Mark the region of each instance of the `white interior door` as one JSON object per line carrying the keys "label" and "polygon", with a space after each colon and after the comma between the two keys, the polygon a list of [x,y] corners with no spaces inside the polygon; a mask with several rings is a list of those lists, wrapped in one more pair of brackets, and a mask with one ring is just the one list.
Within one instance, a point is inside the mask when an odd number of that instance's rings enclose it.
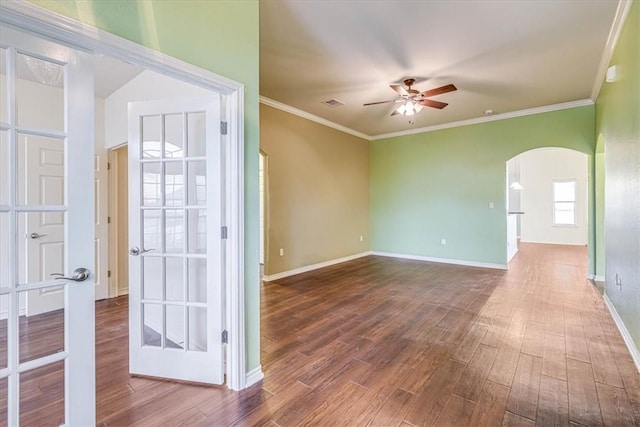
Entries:
{"label": "white interior door", "polygon": [[[64,139],[48,137],[38,135],[18,134],[17,148],[18,194],[23,198],[20,202],[30,205],[64,205]],[[43,214],[18,217],[18,252],[27,255],[19,258],[19,281],[23,283],[39,282],[50,279],[52,274],[64,272],[64,214],[60,212],[49,212]],[[27,292],[25,302],[26,316],[32,316],[60,309],[64,306],[64,287],[38,289]],[[59,107],[63,106],[63,87],[53,93],[59,98]]]}
{"label": "white interior door", "polygon": [[[93,241],[93,73],[90,55],[14,29],[1,23],[0,31],[0,425],[91,425],[95,423],[94,290],[92,274],[94,260]],[[21,304],[33,295],[56,299],[56,310],[48,313],[25,317]],[[65,276],[49,276],[58,272]],[[88,269],[74,273],[80,267]]]}
{"label": "white interior door", "polygon": [[223,383],[222,312],[223,245],[221,230],[223,210],[222,177],[222,148],[220,142],[220,96],[214,93],[207,98],[129,103],[129,222],[130,260],[129,268],[130,334],[130,371],[137,374],[216,384]]}

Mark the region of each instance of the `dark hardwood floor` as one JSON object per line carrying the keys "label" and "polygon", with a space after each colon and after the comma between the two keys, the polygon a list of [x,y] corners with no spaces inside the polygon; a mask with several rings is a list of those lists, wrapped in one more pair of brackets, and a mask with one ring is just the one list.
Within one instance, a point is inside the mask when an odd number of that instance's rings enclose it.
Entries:
{"label": "dark hardwood floor", "polygon": [[[167,426],[190,425],[297,426],[301,425],[380,426],[551,426],[555,425],[594,426],[640,426],[640,376],[597,290],[586,279],[586,249],[582,247],[524,244],[507,272],[371,256],[263,285],[261,299],[263,381],[240,393],[231,392],[222,387],[209,387],[133,377],[128,374],[127,325],[127,298],[97,302],[97,423],[102,426]],[[51,416],[50,406],[61,394],[60,371],[50,370],[23,380],[29,393],[23,419],[26,425],[58,425],[60,420]]]}

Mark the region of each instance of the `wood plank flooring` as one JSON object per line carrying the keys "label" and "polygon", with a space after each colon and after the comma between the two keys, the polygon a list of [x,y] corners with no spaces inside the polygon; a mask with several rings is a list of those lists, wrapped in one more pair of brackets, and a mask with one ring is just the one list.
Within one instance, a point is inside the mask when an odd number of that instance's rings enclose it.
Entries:
{"label": "wood plank flooring", "polygon": [[[297,426],[301,425],[380,426],[554,426],[640,426],[640,376],[596,288],[586,280],[586,248],[523,243],[508,272],[372,256],[262,285],[261,303],[261,359],[265,380],[238,394],[221,387],[209,387],[133,377],[128,374],[127,327],[127,301],[123,298],[97,302],[97,423],[102,426],[228,426]],[[31,393],[23,416],[26,425],[58,425],[59,420],[46,417],[52,399],[61,394],[50,372],[24,381]]]}

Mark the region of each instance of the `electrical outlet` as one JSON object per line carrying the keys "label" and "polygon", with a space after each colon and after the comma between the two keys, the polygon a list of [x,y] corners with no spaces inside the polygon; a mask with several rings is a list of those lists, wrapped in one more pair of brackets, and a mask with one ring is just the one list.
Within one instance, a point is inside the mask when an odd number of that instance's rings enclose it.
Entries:
{"label": "electrical outlet", "polygon": [[446,239],[444,238],[442,238],[440,242],[442,246],[446,245]]}
{"label": "electrical outlet", "polygon": [[489,202],[488,205],[489,209],[494,209],[494,202]]}
{"label": "electrical outlet", "polygon": [[279,253],[280,256],[283,256],[284,254],[284,249],[282,248],[280,248]]}

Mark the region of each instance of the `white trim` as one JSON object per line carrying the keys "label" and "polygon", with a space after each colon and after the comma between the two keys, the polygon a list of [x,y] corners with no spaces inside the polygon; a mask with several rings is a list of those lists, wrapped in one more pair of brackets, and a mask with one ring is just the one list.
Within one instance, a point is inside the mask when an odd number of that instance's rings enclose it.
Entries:
{"label": "white trim", "polygon": [[[553,242],[543,241],[529,240],[521,239],[520,241],[523,243],[547,244],[552,245],[556,245],[577,246],[588,246],[588,244],[586,243],[575,243]],[[565,227],[563,226],[553,226],[556,227]],[[576,227],[574,226],[566,226],[569,227]]]}
{"label": "white trim", "polygon": [[604,297],[605,303],[619,331],[620,332],[633,360],[638,372],[640,372],[640,351],[637,346],[634,342],[630,334],[621,318],[618,313],[613,303],[605,292]]}
{"label": "white trim", "polygon": [[228,332],[228,338],[226,360],[227,387],[233,390],[241,390],[247,387],[246,378],[246,356],[245,307],[244,234],[244,198],[245,194],[244,175],[244,85],[240,90],[233,93],[226,98],[226,115],[228,135],[226,136],[225,157],[226,182],[225,186],[226,210],[224,219],[228,230],[225,268],[227,276],[225,287],[225,299],[224,303],[225,321],[225,328]]}
{"label": "white trim", "polygon": [[222,94],[227,106],[226,113],[229,124],[227,168],[229,190],[227,197],[228,246],[227,271],[227,286],[224,303],[226,314],[226,328],[228,332],[226,380],[229,389],[240,390],[246,386],[245,354],[246,350],[244,323],[245,314],[244,295],[244,113],[244,85],[146,47],[24,1],[0,2],[0,21],[74,47],[78,49],[113,57]]}
{"label": "white trim", "polygon": [[606,72],[608,68],[616,46],[632,4],[632,0],[620,0],[606,44],[603,52],[592,90],[591,95],[591,100],[596,101],[604,81]]}
{"label": "white trim", "polygon": [[589,274],[587,277],[588,280],[592,280],[598,282],[605,282],[605,276],[601,275],[599,275]]}
{"label": "white trim", "polygon": [[263,96],[260,96],[260,103],[280,110],[317,123],[366,140],[370,141],[372,137],[363,133],[312,114],[288,105],[279,102]]}
{"label": "white trim", "polygon": [[21,28],[53,39],[79,49],[109,56],[147,68],[165,75],[203,87],[215,90],[225,95],[242,89],[242,84],[188,63],[107,32],[77,21],[23,0],[2,1],[2,21]]}
{"label": "white trim", "polygon": [[256,368],[250,371],[246,374],[245,383],[245,388],[247,388],[255,384],[260,381],[264,378],[264,374],[262,370],[261,365]]}
{"label": "white trim", "polygon": [[318,123],[369,141],[416,134],[458,127],[526,116],[592,105],[595,103],[592,99],[584,99],[556,104],[515,111],[489,116],[480,117],[459,121],[396,132],[375,135],[371,136],[301,110],[263,96],[260,96],[260,103]]}
{"label": "white trim", "polygon": [[525,116],[538,114],[586,106],[592,105],[595,103],[590,99],[579,100],[544,106],[521,110],[498,114],[490,116],[476,118],[420,128],[372,136],[370,140],[376,140],[409,135],[428,132],[476,124],[508,119]]}
{"label": "white trim", "polygon": [[[4,310],[0,311],[0,320],[3,320],[8,318],[8,310]],[[26,308],[20,308],[18,312],[19,316],[26,316]],[[10,294],[2,294],[7,296]]]}
{"label": "white trim", "polygon": [[299,274],[322,268],[345,262],[371,255],[371,252],[364,252],[344,257],[323,262],[306,266],[300,267],[295,269],[282,272],[267,276],[263,276],[262,280],[268,282]]}
{"label": "white trim", "polygon": [[372,251],[370,255],[416,260],[440,263],[474,267],[494,269],[507,270],[508,268],[506,264],[487,263],[455,259],[450,259],[404,254],[384,252]]}

